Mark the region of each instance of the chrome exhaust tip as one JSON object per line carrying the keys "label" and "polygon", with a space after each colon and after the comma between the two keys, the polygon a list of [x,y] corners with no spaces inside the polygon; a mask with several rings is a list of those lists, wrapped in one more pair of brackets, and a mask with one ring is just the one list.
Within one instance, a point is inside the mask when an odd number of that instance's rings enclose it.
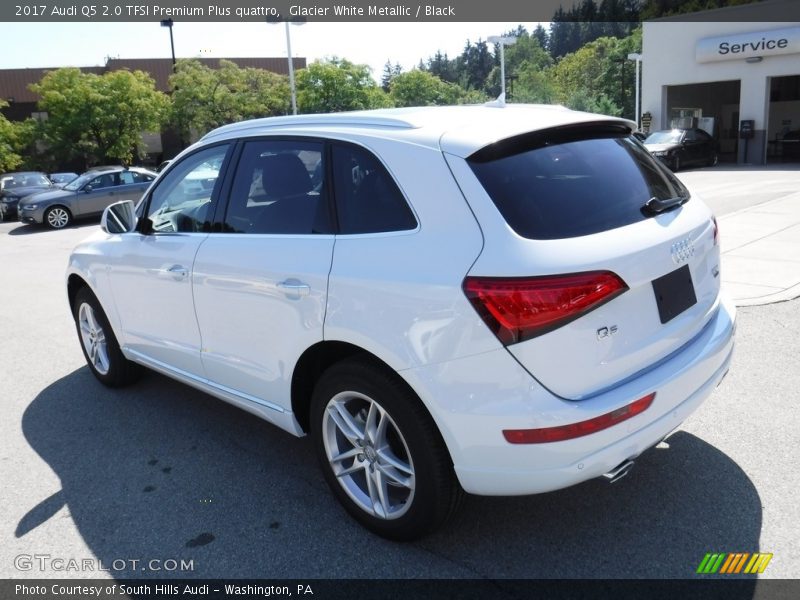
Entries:
{"label": "chrome exhaust tip", "polygon": [[623,478],[631,469],[634,465],[634,460],[627,460],[622,463],[610,471],[602,475],[609,483],[613,483]]}

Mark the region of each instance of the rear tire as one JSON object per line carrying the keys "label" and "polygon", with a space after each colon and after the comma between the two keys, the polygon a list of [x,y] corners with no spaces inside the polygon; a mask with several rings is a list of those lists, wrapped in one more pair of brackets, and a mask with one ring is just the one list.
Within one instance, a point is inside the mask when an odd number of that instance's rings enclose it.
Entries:
{"label": "rear tire", "polygon": [[124,357],[105,314],[96,296],[85,286],[76,295],[73,305],[73,314],[79,339],[84,356],[91,371],[100,382],[110,387],[121,387],[134,382],[140,377],[142,368]]}
{"label": "rear tire", "polygon": [[311,408],[311,434],[316,453],[326,480],[334,494],[350,515],[371,531],[385,538],[400,541],[414,540],[437,530],[455,513],[464,494],[455,476],[449,454],[431,417],[420,401],[397,375],[369,361],[354,358],[335,364],[322,374],[313,392]]}
{"label": "rear tire", "polygon": [[53,229],[62,229],[68,226],[72,220],[72,216],[70,212],[66,207],[60,206],[54,206],[47,209],[44,214],[44,223],[49,227]]}

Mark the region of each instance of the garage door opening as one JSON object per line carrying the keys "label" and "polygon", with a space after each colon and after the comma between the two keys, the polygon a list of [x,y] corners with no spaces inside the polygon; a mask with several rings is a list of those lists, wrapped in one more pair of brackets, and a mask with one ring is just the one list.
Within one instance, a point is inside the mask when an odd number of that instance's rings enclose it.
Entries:
{"label": "garage door opening", "polygon": [[800,163],[800,74],[792,76],[772,77],[770,81],[770,96],[767,129],[768,140],[767,145],[767,163]]}
{"label": "garage door opening", "polygon": [[740,80],[730,80],[717,82],[687,85],[667,86],[667,123],[669,127],[690,128],[695,127],[706,130],[717,141],[719,149],[719,158],[721,162],[736,162],[738,153],[738,138],[740,95]]}

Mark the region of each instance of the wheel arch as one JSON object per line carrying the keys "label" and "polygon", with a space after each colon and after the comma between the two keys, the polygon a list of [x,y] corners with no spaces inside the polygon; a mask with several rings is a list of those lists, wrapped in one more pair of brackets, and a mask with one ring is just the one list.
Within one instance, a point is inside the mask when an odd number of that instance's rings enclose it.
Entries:
{"label": "wheel arch", "polygon": [[98,289],[103,289],[107,284],[107,282],[97,280],[95,271],[91,269],[86,270],[82,269],[77,269],[75,264],[72,262],[67,277],[67,291],[70,313],[74,315],[74,308],[75,300],[79,291],[85,286],[97,300],[104,312],[114,334],[118,341],[122,341],[121,332],[121,324],[113,302],[105,303],[100,299],[104,297],[104,294],[98,292]]}
{"label": "wheel arch", "polygon": [[75,299],[80,289],[84,287],[88,288],[92,293],[96,295],[90,284],[80,275],[74,273],[68,274],[67,285],[67,292],[70,309],[74,309],[74,305]]}
{"label": "wheel arch", "polygon": [[[391,374],[416,397],[419,398],[417,391],[385,361],[371,352],[359,346],[344,341],[322,341],[308,348],[300,357],[293,372],[291,386],[291,400],[292,410],[298,423],[304,432],[308,433],[310,422],[310,413],[311,397],[316,383],[325,370],[337,363],[352,357],[357,357],[369,362]],[[438,428],[438,424],[424,402],[420,399],[420,403],[424,408]]]}

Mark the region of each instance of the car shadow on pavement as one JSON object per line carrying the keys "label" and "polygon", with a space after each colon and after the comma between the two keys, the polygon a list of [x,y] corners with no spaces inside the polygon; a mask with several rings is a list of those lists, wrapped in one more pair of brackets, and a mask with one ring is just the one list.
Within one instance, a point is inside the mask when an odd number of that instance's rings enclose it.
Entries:
{"label": "car shadow on pavement", "polygon": [[[129,389],[113,390],[102,387],[84,366],[41,391],[27,408],[21,423],[26,440],[59,477],[63,488],[46,498],[33,498],[15,529],[19,539],[47,524],[64,505],[89,549],[115,577],[288,578],[691,578],[706,552],[757,552],[762,518],[760,496],[745,473],[723,453],[691,434],[680,431],[668,439],[668,448],[656,448],[641,456],[629,475],[614,485],[595,480],[569,489],[532,497],[506,498],[469,497],[457,519],[440,532],[413,544],[396,544],[381,539],[360,528],[333,499],[318,469],[311,445],[218,400],[151,372]],[[193,562],[182,571],[180,561]]]}
{"label": "car shadow on pavement", "polygon": [[[45,233],[49,233],[55,231],[45,225],[37,224],[30,224],[20,223],[17,227],[8,231],[8,235],[14,236],[38,234]],[[87,228],[98,225],[98,223],[93,221],[81,221],[70,224],[66,229],[78,229]]]}

